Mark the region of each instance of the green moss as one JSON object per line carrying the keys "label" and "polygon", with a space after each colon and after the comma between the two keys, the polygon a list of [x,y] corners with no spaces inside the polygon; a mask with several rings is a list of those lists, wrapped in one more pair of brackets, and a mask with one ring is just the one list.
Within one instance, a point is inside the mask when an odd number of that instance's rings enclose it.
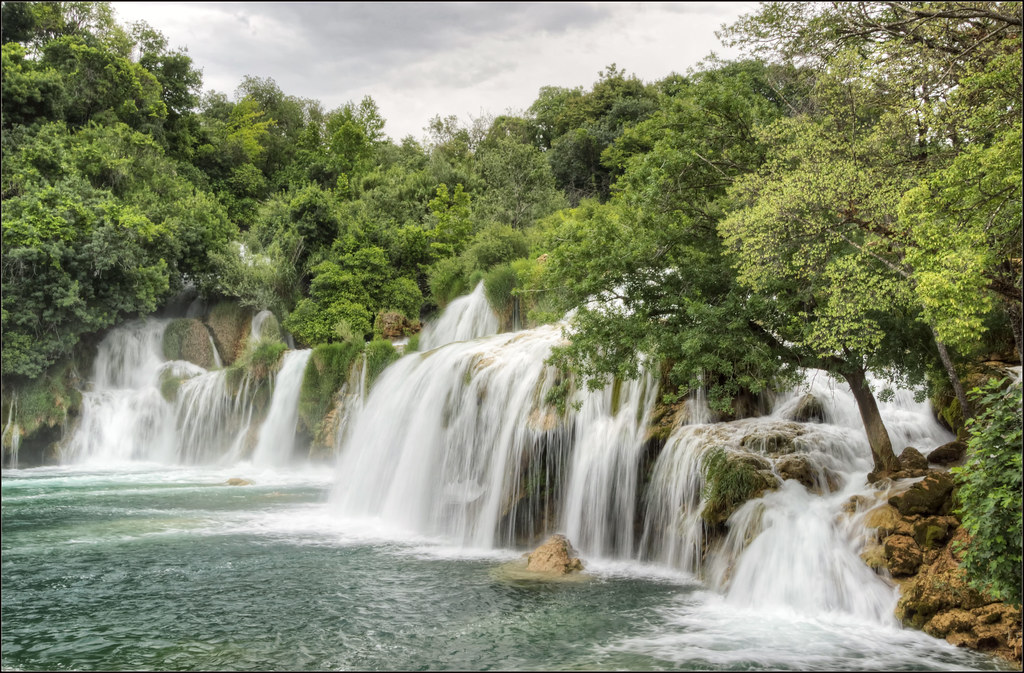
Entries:
{"label": "green moss", "polygon": [[240,356],[245,338],[247,335],[253,311],[232,301],[223,301],[216,304],[211,310],[205,321],[209,327],[215,344],[225,365],[231,364]]}
{"label": "green moss", "polygon": [[280,342],[261,342],[253,349],[246,353],[243,364],[255,380],[260,381],[266,380],[270,373],[278,369],[283,352],[287,350],[287,346]]}
{"label": "green moss", "polygon": [[169,360],[182,360],[187,361],[207,369],[213,368],[215,364],[215,359],[210,335],[205,325],[200,321],[193,319],[175,319],[164,330],[163,345],[164,357]]}
{"label": "green moss", "polygon": [[704,484],[702,495],[706,503],[700,515],[708,525],[721,525],[746,501],[758,497],[775,486],[774,480],[756,469],[754,465],[731,456],[722,447],[716,447],[705,454],[702,461]]}
{"label": "green moss", "polygon": [[160,384],[160,391],[165,400],[172,403],[175,401],[178,391],[182,382],[181,378],[173,376],[162,377]]}
{"label": "green moss", "polygon": [[419,347],[420,333],[416,333],[409,337],[408,341],[404,349],[404,353],[409,353],[418,351]]}
{"label": "green moss", "polygon": [[365,347],[365,351],[367,359],[367,379],[366,384],[367,388],[371,387],[379,375],[388,365],[397,360],[401,356],[390,342],[386,340],[376,339],[367,343]]}
{"label": "green moss", "polygon": [[[5,425],[9,419],[19,428],[20,448],[19,455],[23,458],[33,455],[28,462],[38,462],[38,457],[52,450],[54,444],[60,440],[63,428],[68,418],[80,413],[82,394],[75,388],[79,375],[72,359],[55,364],[35,379],[20,381],[16,383],[4,382],[0,404],[0,424]],[[13,432],[8,431],[2,437],[3,451],[6,455],[13,447]]]}
{"label": "green moss", "polygon": [[350,369],[361,349],[361,344],[350,341],[340,343],[322,344],[314,347],[304,374],[299,397],[299,419],[301,428],[310,434],[319,444],[324,442],[325,419],[330,411],[337,393],[348,378]]}

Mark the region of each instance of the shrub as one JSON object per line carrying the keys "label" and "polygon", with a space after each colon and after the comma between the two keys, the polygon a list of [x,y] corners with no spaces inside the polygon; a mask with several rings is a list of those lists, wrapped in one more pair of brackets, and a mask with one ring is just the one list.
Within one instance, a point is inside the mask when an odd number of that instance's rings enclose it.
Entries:
{"label": "shrub", "polygon": [[367,359],[367,377],[366,386],[368,390],[382,371],[390,364],[400,358],[400,354],[388,340],[376,339],[367,343],[365,347],[365,351]]}
{"label": "shrub", "polygon": [[335,396],[348,377],[351,365],[361,351],[361,344],[353,341],[344,341],[339,343],[322,344],[315,347],[311,353],[309,362],[306,367],[300,391],[298,409],[300,422],[318,442],[323,442],[324,422],[333,404]]}
{"label": "shrub", "polygon": [[1021,383],[1005,379],[989,381],[981,387],[972,389],[969,396],[980,413],[965,423],[969,435],[966,463],[961,467],[951,469],[959,485],[957,513],[972,539],[963,556],[962,564],[972,585],[998,599],[1017,605],[1021,605],[1022,559],[1022,418],[1021,414],[1022,392]]}
{"label": "shrub", "polygon": [[432,265],[428,273],[428,282],[432,299],[438,306],[443,308],[454,299],[468,292],[469,288],[463,263],[459,258],[452,257],[442,259]]}

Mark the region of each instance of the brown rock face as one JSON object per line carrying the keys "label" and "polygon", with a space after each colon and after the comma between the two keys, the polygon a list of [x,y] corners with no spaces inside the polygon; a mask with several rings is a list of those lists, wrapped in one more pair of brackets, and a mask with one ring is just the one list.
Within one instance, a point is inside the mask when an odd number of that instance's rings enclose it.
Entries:
{"label": "brown rock face", "polygon": [[883,541],[886,561],[891,573],[895,576],[907,576],[916,572],[923,560],[923,555],[920,548],[912,537],[901,535],[891,535]]}
{"label": "brown rock face", "polygon": [[792,411],[788,416],[788,420],[801,423],[806,423],[810,422],[819,423],[824,422],[825,416],[822,404],[819,400],[809,393],[806,393],[799,401]]}
{"label": "brown rock face", "polygon": [[568,541],[563,535],[555,534],[528,556],[527,569],[531,571],[552,573],[560,575],[582,570],[583,565],[580,559],[572,556],[574,551]]}
{"label": "brown rock face", "polygon": [[899,457],[900,462],[904,469],[911,470],[922,470],[928,468],[928,459],[917,449],[913,447],[906,447],[902,452]]}
{"label": "brown rock face", "polygon": [[900,514],[904,516],[919,514],[929,515],[947,513],[950,508],[950,496],[954,486],[952,479],[946,473],[932,471],[923,480],[902,493],[889,498],[889,504],[897,508]]}
{"label": "brown rock face", "polygon": [[959,463],[963,458],[966,452],[966,444],[957,440],[940,446],[928,454],[928,462],[940,465],[951,465]]}

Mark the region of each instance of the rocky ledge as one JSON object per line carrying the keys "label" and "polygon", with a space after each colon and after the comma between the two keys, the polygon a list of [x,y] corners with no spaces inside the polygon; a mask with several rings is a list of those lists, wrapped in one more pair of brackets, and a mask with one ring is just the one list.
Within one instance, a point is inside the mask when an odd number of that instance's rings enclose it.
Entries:
{"label": "rocky ledge", "polygon": [[879,501],[852,501],[851,509],[868,509],[863,522],[871,534],[862,556],[866,563],[880,573],[888,575],[900,588],[901,595],[895,613],[904,625],[922,630],[932,636],[942,638],[953,644],[1000,656],[1020,666],[1022,653],[1022,625],[1020,609],[997,601],[970,587],[960,564],[963,546],[969,543],[969,537],[952,511],[954,484],[947,472],[931,469],[907,487],[908,478],[879,482]]}

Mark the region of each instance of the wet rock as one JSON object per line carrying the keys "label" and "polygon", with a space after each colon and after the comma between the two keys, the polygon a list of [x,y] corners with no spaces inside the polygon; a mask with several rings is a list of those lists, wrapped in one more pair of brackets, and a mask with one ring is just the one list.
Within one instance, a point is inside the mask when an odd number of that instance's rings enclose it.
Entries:
{"label": "wet rock", "polygon": [[548,538],[548,540],[534,551],[528,555],[527,564],[528,571],[551,573],[560,575],[583,570],[583,565],[580,559],[573,556],[575,552],[568,541],[563,535],[555,534]]}
{"label": "wet rock", "polygon": [[964,458],[966,451],[966,443],[956,440],[940,446],[929,453],[927,458],[930,463],[945,466],[959,464]]}
{"label": "wet rock", "polygon": [[254,483],[250,480],[241,478],[229,478],[225,483],[225,485],[234,486],[244,486],[251,485]]}
{"label": "wet rock", "polygon": [[796,480],[810,490],[816,486],[815,472],[808,462],[807,458],[803,456],[790,455],[782,458],[776,463],[776,469],[780,477],[784,480]]}
{"label": "wet rock", "polygon": [[868,544],[860,555],[861,559],[871,568],[877,571],[888,567],[884,546],[879,544]]}
{"label": "wet rock", "polygon": [[865,516],[864,522],[865,528],[875,529],[879,538],[883,539],[893,534],[912,535],[913,531],[912,525],[903,519],[896,508],[886,504],[869,511]]}
{"label": "wet rock", "polygon": [[928,469],[928,459],[917,449],[913,447],[905,447],[899,457],[900,463],[904,470],[924,470]]}
{"label": "wet rock", "polygon": [[527,421],[528,429],[538,432],[548,432],[553,430],[559,426],[559,418],[554,407],[535,408],[529,415]]}
{"label": "wet rock", "polygon": [[951,495],[954,485],[948,474],[941,472],[932,471],[920,482],[915,484],[905,491],[890,498],[888,502],[898,510],[903,516],[918,514],[930,515],[935,514],[943,514],[949,512],[951,507]]}
{"label": "wet rock", "polygon": [[889,535],[883,542],[886,564],[893,576],[908,576],[914,574],[923,561],[923,553],[913,538],[903,535]]}
{"label": "wet rock", "polygon": [[928,549],[937,546],[947,539],[951,528],[956,526],[956,521],[950,517],[928,517],[915,523],[913,527],[913,536],[915,540],[922,549]]}
{"label": "wet rock", "polygon": [[245,341],[251,330],[252,309],[243,307],[232,301],[221,301],[212,307],[205,321],[210,331],[224,365],[231,365],[242,353]]}
{"label": "wet rock", "polygon": [[183,360],[207,369],[213,369],[215,362],[214,353],[210,335],[204,324],[200,320],[183,318],[174,320],[169,323],[164,332],[162,345],[165,358],[169,360]]}
{"label": "wet rock", "polygon": [[756,429],[744,436],[741,441],[741,448],[763,454],[780,455],[792,453],[796,448],[794,443],[797,437],[805,434],[806,430],[797,423],[787,422],[779,422],[764,426]]}
{"label": "wet rock", "polygon": [[825,419],[824,409],[821,401],[808,392],[801,397],[791,412],[787,414],[787,419],[799,423],[822,423]]}

